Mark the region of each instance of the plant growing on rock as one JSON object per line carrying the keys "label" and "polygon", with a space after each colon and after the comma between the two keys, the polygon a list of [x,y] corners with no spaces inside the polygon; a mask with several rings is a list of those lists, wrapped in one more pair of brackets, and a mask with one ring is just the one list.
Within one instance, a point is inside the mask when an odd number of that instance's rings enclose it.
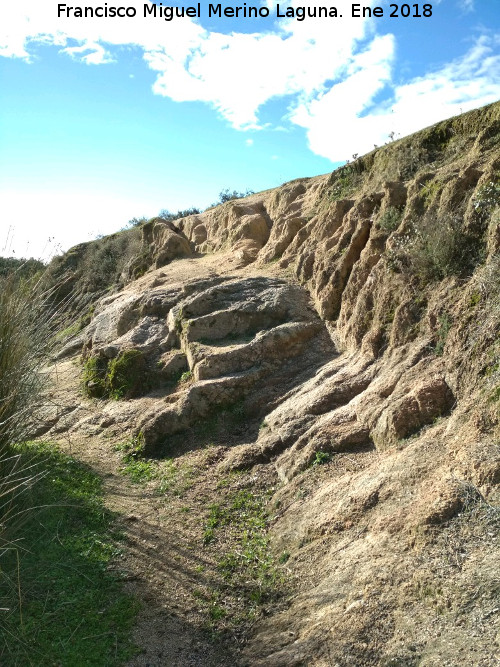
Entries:
{"label": "plant growing on rock", "polygon": [[108,360],[104,358],[96,355],[87,358],[84,363],[82,379],[83,387],[85,394],[92,398],[101,398],[105,396],[107,392],[107,385],[106,381]]}
{"label": "plant growing on rock", "polygon": [[118,356],[109,362],[107,376],[107,382],[110,396],[116,399],[124,398],[128,398],[139,395],[144,388],[147,379],[146,374],[146,364],[143,353],[139,350],[135,349],[123,350]]}
{"label": "plant growing on rock", "polygon": [[248,189],[244,192],[235,190],[231,191],[231,190],[227,188],[220,191],[218,201],[213,204],[214,206],[228,202],[236,199],[243,198],[252,194],[255,194],[253,190]]}
{"label": "plant growing on rock", "polygon": [[187,384],[192,382],[194,378],[192,371],[189,370],[182,373],[179,379],[179,384]]}
{"label": "plant growing on rock", "polygon": [[478,189],[473,198],[474,209],[480,213],[484,214],[492,211],[495,207],[500,206],[500,182],[496,182],[490,181],[489,183],[484,185]]}
{"label": "plant growing on rock", "polygon": [[402,219],[403,213],[401,209],[394,207],[389,207],[378,217],[377,222],[377,226],[383,231],[389,233],[397,229]]}
{"label": "plant growing on rock", "polygon": [[119,353],[117,357],[109,361],[105,357],[98,355],[91,356],[85,361],[82,380],[84,391],[90,398],[113,398],[117,400],[124,398],[130,398],[140,395],[148,385],[146,362],[143,353],[136,349],[129,349]]}
{"label": "plant growing on rock", "polygon": [[331,460],[331,454],[327,452],[323,451],[320,450],[315,453],[315,456],[312,462],[313,467],[314,466],[323,465],[327,463]]}
{"label": "plant growing on rock", "polygon": [[395,239],[394,246],[389,255],[389,264],[391,268],[404,272],[408,272],[418,277],[423,284],[434,282],[453,275],[461,277],[471,274],[477,264],[481,260],[484,245],[482,239],[463,230],[462,220],[459,216],[445,215],[437,219],[432,214],[428,214],[413,222],[405,235]]}

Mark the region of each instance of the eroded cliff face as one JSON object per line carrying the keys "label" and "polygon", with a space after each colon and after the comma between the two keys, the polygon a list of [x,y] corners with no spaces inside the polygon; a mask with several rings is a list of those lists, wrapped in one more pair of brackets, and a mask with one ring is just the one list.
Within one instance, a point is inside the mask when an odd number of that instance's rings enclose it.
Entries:
{"label": "eroded cliff face", "polygon": [[[203,438],[202,425],[219,411],[236,405],[240,421],[237,439],[228,431],[218,470],[275,468],[280,482],[269,503],[271,545],[276,554],[285,553],[296,591],[286,608],[257,623],[240,660],[247,665],[493,665],[497,619],[494,510],[500,476],[498,408],[500,377],[500,104],[447,121],[382,148],[328,175],[303,179],[170,223],[157,219],[144,225],[141,256],[131,260],[123,275],[124,288],[96,302],[91,321],[59,353],[60,360],[79,354],[99,372],[84,377],[88,392],[102,398],[47,411],[43,430],[53,437],[63,433],[118,439],[133,434],[146,456],[175,455],[179,438],[199,446]],[[141,353],[141,382],[111,386],[119,400],[107,400],[109,373],[132,349]],[[145,257],[148,269],[140,278],[132,280]]]}

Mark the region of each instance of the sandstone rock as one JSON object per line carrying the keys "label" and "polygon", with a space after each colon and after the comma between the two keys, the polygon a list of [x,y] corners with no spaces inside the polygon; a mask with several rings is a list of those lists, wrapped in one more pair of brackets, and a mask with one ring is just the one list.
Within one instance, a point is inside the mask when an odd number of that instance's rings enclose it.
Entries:
{"label": "sandstone rock", "polygon": [[415,432],[425,425],[430,423],[436,418],[447,413],[454,403],[454,397],[445,380],[441,377],[435,377],[419,382],[412,391],[398,400],[391,403],[382,413],[371,433],[374,442],[378,449],[382,450],[397,443],[401,439]]}

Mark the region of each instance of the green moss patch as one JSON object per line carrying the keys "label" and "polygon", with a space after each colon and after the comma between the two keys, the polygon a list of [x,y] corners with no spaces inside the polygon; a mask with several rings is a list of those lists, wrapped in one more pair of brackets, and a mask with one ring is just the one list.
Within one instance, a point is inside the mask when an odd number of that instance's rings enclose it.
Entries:
{"label": "green moss patch", "polygon": [[140,395],[143,391],[146,381],[146,364],[143,353],[138,350],[132,349],[121,352],[115,359],[111,360],[108,366],[108,374],[107,379],[110,393],[114,398],[131,397]]}
{"label": "green moss patch", "polygon": [[84,392],[90,397],[101,398],[110,398],[118,399],[135,397],[141,395],[150,388],[148,378],[147,365],[143,353],[135,349],[121,351],[116,358],[110,360],[98,355],[91,356],[84,362],[83,381]]}

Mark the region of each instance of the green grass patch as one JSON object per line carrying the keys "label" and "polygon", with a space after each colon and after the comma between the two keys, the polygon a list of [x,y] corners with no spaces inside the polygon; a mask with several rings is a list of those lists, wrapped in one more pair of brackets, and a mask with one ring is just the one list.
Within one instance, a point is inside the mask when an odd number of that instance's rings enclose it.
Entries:
{"label": "green grass patch", "polygon": [[179,497],[183,497],[188,490],[193,487],[195,474],[193,468],[188,465],[176,462],[170,458],[162,461],[159,473],[159,483],[157,489],[158,493],[162,495],[169,495]]}
{"label": "green grass patch", "polygon": [[129,477],[132,482],[139,484],[144,483],[153,479],[157,478],[158,474],[157,467],[152,461],[133,460],[129,462],[122,468],[121,473]]}
{"label": "green grass patch", "polygon": [[90,468],[59,452],[50,445],[29,444],[16,448],[28,465],[41,466],[47,474],[23,495],[25,514],[9,547],[1,553],[0,592],[0,665],[46,665],[107,667],[121,664],[136,652],[130,639],[131,631],[139,604],[123,592],[118,576],[108,570],[109,562],[119,554],[119,536],[113,526],[113,515],[103,505],[101,480]]}
{"label": "green grass patch", "polygon": [[321,451],[316,452],[313,460],[311,464],[313,466],[323,465],[331,461],[331,454],[328,452],[323,451],[319,450]]}
{"label": "green grass patch", "polygon": [[143,458],[144,442],[142,433],[139,434],[115,446],[115,450],[122,452],[122,460],[123,466],[120,471],[123,475],[128,476],[133,483],[140,484],[156,479],[159,475],[159,466],[158,462],[148,459]]}
{"label": "green grass patch", "polygon": [[[222,502],[210,506],[209,513],[204,529],[203,540],[205,547],[215,549],[217,553],[217,568],[221,576],[221,584],[215,592],[220,602],[224,599],[234,598],[238,601],[237,605],[242,607],[240,615],[233,618],[234,622],[246,621],[257,614],[259,606],[270,601],[276,597],[283,586],[284,576],[271,552],[267,535],[269,519],[266,508],[269,495],[256,493],[248,489],[241,489],[227,494]],[[210,608],[209,617],[212,622],[219,620]]]}

